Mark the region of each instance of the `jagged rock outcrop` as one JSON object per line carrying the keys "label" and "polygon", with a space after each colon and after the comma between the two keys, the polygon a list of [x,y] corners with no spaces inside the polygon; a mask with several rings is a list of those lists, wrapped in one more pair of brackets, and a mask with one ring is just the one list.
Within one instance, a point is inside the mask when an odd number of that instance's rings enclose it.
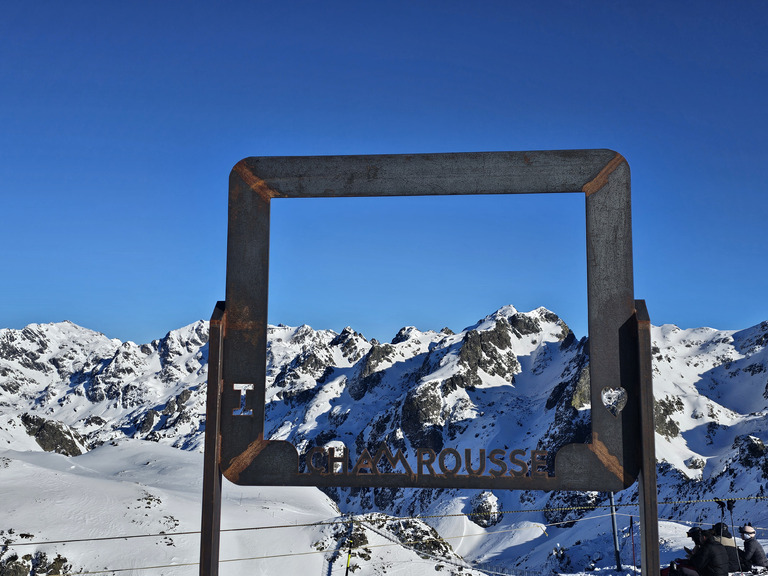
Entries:
{"label": "jagged rock outcrop", "polygon": [[[0,330],[0,405],[15,406],[21,401],[27,401],[25,425],[44,447],[72,455],[90,447],[125,436],[145,436],[150,432],[180,447],[200,446],[202,430],[201,418],[205,400],[201,389],[207,374],[207,324],[201,321],[171,333],[162,340],[139,346],[131,342],[120,343],[101,334],[65,322],[51,325],[32,325],[21,331]],[[32,361],[43,368],[32,372],[29,367]]]}
{"label": "jagged rock outcrop", "polygon": [[[388,344],[366,339],[349,327],[338,333],[304,327],[270,326],[268,330],[266,412],[266,436],[292,442],[302,452],[313,446],[346,446],[352,462],[364,450],[374,453],[382,443],[414,463],[416,448],[547,450],[549,474],[554,472],[554,456],[564,444],[591,440],[588,339],[577,339],[562,320],[544,308],[522,313],[509,305],[462,330],[421,331],[414,327],[402,328]],[[39,442],[67,455],[126,437],[165,443],[189,450],[202,450],[207,372],[207,323],[197,322],[147,344],[122,343],[69,323],[29,326],[23,330],[0,330],[0,442],[23,445],[22,449],[36,449]],[[695,495],[720,490],[736,496],[768,492],[766,457],[768,397],[768,321],[743,331],[682,330],[672,325],[652,328],[656,424],[660,482],[677,494]],[[347,511],[377,509],[396,514],[419,514],[460,496],[467,504],[478,492],[397,489],[327,489]],[[528,493],[487,493],[498,499],[499,508],[576,508],[603,496]],[[551,521],[576,522],[583,511],[550,514]],[[631,489],[616,497],[632,499]],[[684,511],[689,504],[679,504],[674,512]],[[28,428],[38,442],[26,436]]]}
{"label": "jagged rock outcrop", "polygon": [[443,446],[443,422],[442,417],[443,399],[439,382],[431,381],[409,390],[402,405],[401,418],[403,431],[412,446],[418,446],[432,449],[439,453]]}
{"label": "jagged rock outcrop", "polygon": [[493,492],[487,491],[482,491],[473,497],[470,502],[470,514],[469,518],[476,524],[482,527],[487,528],[495,525],[502,521],[503,517],[500,508],[498,499]]}
{"label": "jagged rock outcrop", "polygon": [[26,554],[21,557],[15,554],[10,555],[9,557],[4,559],[0,558],[0,576],[57,576],[71,573],[72,567],[67,558],[57,554],[53,559],[49,559],[47,555],[43,552],[36,552],[33,554]]}
{"label": "jagged rock outcrop", "polygon": [[355,378],[348,382],[348,391],[351,397],[355,400],[360,400],[368,391],[372,389],[380,383],[384,375],[382,364],[389,365],[394,361],[394,349],[392,345],[388,344],[374,344],[360,361],[359,366],[359,371]]}
{"label": "jagged rock outcrop", "polygon": [[68,456],[76,456],[82,454],[85,449],[85,441],[78,433],[65,424],[25,413],[21,417],[22,422],[26,428],[28,434],[33,437],[42,449],[48,452],[54,452]]}

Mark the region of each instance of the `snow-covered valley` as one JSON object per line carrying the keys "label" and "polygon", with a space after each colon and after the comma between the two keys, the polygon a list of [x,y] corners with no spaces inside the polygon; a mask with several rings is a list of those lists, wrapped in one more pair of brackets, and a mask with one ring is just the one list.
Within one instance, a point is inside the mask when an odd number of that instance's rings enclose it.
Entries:
{"label": "snow-covered valley", "polygon": [[[0,330],[0,576],[70,572],[192,575],[197,573],[207,361],[207,322],[199,321],[145,345],[118,341],[70,323],[31,325],[22,330]],[[307,327],[270,326],[268,355],[267,432],[271,438],[289,441],[301,449],[345,444],[353,455],[385,443],[411,457],[415,445],[549,449],[585,440],[589,435],[588,348],[557,315],[543,308],[523,313],[508,305],[458,333],[404,328],[388,343],[370,341],[350,328],[339,333]],[[601,574],[615,573],[607,493],[389,489],[242,488],[225,482],[222,518],[221,574],[344,574],[349,546],[354,574],[482,574],[502,570],[574,574],[593,566]],[[710,526],[722,518],[713,498],[735,499],[734,523],[753,522],[763,543],[768,539],[768,461],[764,442],[768,439],[768,322],[740,331],[684,330],[668,325],[652,328],[662,564],[680,554],[690,525]],[[616,494],[623,565],[630,567],[640,554],[635,487]]]}

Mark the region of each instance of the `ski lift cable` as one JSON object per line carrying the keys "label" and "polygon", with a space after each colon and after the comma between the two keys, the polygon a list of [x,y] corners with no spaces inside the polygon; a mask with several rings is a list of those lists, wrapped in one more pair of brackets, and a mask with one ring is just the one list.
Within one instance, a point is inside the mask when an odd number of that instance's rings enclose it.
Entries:
{"label": "ski lift cable", "polygon": [[[609,503],[579,506],[513,510],[490,512],[462,513],[392,517],[391,521],[402,520],[421,520],[457,517],[479,517],[483,516],[546,512],[556,512],[586,510],[597,510],[603,508],[610,508]],[[12,546],[30,546],[120,540],[155,537],[171,537],[201,534],[197,531],[167,532],[69,539],[21,542],[11,542]],[[271,525],[234,528],[221,528],[220,533],[319,526],[345,524],[355,521],[348,518],[308,523]],[[718,498],[711,499],[660,501],[658,505],[692,504],[716,502]],[[746,496],[748,497],[730,498],[730,500],[768,500],[767,496]],[[637,507],[638,503],[618,503],[615,507]],[[669,518],[663,518],[667,520],[688,523],[693,522]],[[756,530],[766,530],[765,528],[755,527]],[[623,512],[618,514],[627,516]],[[569,520],[574,522],[579,520]]]}
{"label": "ski lift cable", "polygon": [[[441,540],[446,540],[477,536],[491,536],[497,534],[522,530],[525,528],[515,528],[475,534],[422,539],[410,541],[391,540],[390,544],[363,544],[353,547],[353,549],[365,548],[370,549],[397,546],[406,546],[420,543],[430,539]],[[333,550],[317,550],[305,552],[295,552],[258,556],[227,559],[220,560],[220,563],[228,563],[271,559],[318,554],[324,554]],[[77,572],[82,575],[113,573],[145,570],[191,566],[199,566],[198,562],[186,563],[127,568],[109,569],[97,571],[91,571]],[[417,554],[427,556],[439,562],[459,566],[470,569],[478,569],[468,564],[464,564],[433,555],[425,551],[413,550]],[[357,520],[358,523],[382,535],[378,530],[374,530],[366,522]],[[575,521],[586,521],[608,516],[607,514],[597,517],[583,518]],[[554,526],[563,522],[546,524],[546,526]]]}
{"label": "ski lift cable", "polygon": [[[480,533],[422,539],[411,541],[402,541],[394,539],[388,544],[363,544],[353,547],[353,549],[365,548],[370,549],[397,546],[407,546],[423,542],[430,539],[443,540],[459,539],[469,537],[482,537],[522,530],[526,528],[511,528]],[[219,563],[227,563],[262,560],[319,554],[323,554],[333,551],[328,549],[326,550],[316,550],[305,552],[292,552],[259,556],[223,559]],[[78,572],[78,574],[86,575],[112,573],[193,566],[199,566],[198,562],[183,563],[142,567],[123,568]],[[610,516],[610,514],[602,514],[602,515],[545,524],[543,526],[556,526],[561,524],[595,520]],[[465,568],[476,568],[469,565],[465,565],[440,557],[432,555],[425,551],[413,550],[418,554],[423,554],[443,563],[459,565]],[[368,523],[362,520],[347,519],[342,522],[338,521],[333,523],[343,523],[356,522],[381,535],[380,531],[371,527]],[[303,526],[313,526],[321,523],[310,523]],[[394,518],[391,520],[401,520],[410,518]],[[292,527],[297,527],[297,525],[284,525]],[[103,540],[103,538],[91,540]]]}

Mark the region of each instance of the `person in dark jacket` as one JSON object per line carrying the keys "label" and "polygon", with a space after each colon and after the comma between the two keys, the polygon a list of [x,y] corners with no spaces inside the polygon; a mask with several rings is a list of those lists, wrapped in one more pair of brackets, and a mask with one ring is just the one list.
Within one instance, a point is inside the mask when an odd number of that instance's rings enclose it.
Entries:
{"label": "person in dark jacket", "polygon": [[691,556],[697,552],[700,546],[700,537],[701,529],[698,527],[693,527],[687,532],[687,536],[691,538],[694,544],[693,549],[684,546],[686,554],[686,558],[677,558],[671,562],[670,566],[661,570],[661,576],[697,576],[697,573],[692,569],[690,560]]}
{"label": "person in dark jacket", "polygon": [[728,576],[728,555],[723,545],[716,541],[712,530],[702,530],[700,537],[700,547],[691,557],[691,562],[700,576]]}
{"label": "person in dark jacket", "polygon": [[668,576],[728,576],[728,558],[724,547],[714,539],[712,530],[703,531],[697,527],[692,527],[687,534],[693,541],[695,545],[693,549],[685,548],[688,558],[675,560],[666,571]]}
{"label": "person in dark jacket", "polygon": [[730,533],[726,524],[719,522],[713,526],[712,530],[714,534],[713,538],[725,547],[725,549],[728,555],[728,572],[738,572],[742,570],[737,543]]}
{"label": "person in dark jacket", "polygon": [[750,525],[746,525],[739,528],[740,535],[744,542],[744,550],[743,559],[746,565],[744,569],[748,569],[754,566],[768,567],[768,559],[761,545],[755,538],[755,529]]}

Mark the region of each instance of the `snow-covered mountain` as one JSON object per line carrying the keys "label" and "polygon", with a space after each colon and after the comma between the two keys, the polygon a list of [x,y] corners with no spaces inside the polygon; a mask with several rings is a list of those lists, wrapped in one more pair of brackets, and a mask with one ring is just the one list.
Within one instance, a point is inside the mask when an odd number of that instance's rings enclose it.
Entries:
{"label": "snow-covered mountain", "polygon": [[[123,553],[116,550],[93,557],[93,544],[46,545],[44,563],[19,534],[27,534],[31,542],[100,533],[180,532],[198,530],[207,368],[207,322],[199,321],[143,346],[119,341],[69,323],[28,326],[22,330],[0,330],[0,492],[6,502],[0,536],[8,543],[0,549],[0,576],[12,565],[23,575],[37,562],[37,573],[52,573],[57,553],[75,570],[195,563],[198,543],[193,537],[172,536],[161,561],[151,562],[140,550],[157,552],[163,544],[139,540]],[[292,441],[302,452],[313,446],[346,445],[354,455],[385,443],[414,460],[413,446],[544,449],[553,455],[562,444],[585,441],[589,433],[588,341],[578,340],[558,316],[543,308],[523,313],[508,305],[458,333],[404,328],[387,344],[369,340],[349,328],[340,332],[282,325],[269,328],[266,432],[271,438]],[[226,486],[224,527],[339,521],[343,514],[371,514],[350,533],[343,522],[300,528],[314,557],[284,557],[328,574],[344,565],[338,548],[350,540],[359,542],[354,561],[361,574],[396,573],[401,563],[456,570],[467,562],[549,571],[578,572],[591,563],[604,568],[613,563],[609,520],[604,509],[590,510],[608,499],[603,493],[389,489],[266,489]],[[684,521],[711,524],[722,519],[713,498],[735,498],[734,522],[768,526],[767,496],[768,464],[764,442],[768,437],[768,322],[743,331],[683,330],[669,325],[652,328],[660,501],[660,508],[663,560],[669,560],[685,541]],[[258,557],[286,543],[284,538],[265,538],[265,532],[238,534],[238,545],[223,544],[222,557]],[[628,515],[637,516],[635,488],[617,494],[627,563],[632,535]],[[428,549],[413,549],[413,541],[443,542]],[[194,574],[197,568],[181,566],[162,573]],[[52,500],[62,505],[64,513],[42,503]],[[30,492],[25,484],[37,480],[38,489]],[[280,520],[269,515],[282,506]],[[424,536],[434,529],[440,541]],[[390,516],[423,518],[395,521]]]}

